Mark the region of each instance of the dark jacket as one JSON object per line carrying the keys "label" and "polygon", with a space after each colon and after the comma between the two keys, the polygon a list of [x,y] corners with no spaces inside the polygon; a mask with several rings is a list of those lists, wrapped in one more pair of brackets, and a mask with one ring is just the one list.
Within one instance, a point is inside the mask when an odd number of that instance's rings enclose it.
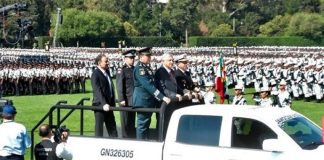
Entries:
{"label": "dark jacket", "polygon": [[51,142],[51,140],[42,140],[41,142],[35,145],[34,151],[35,159],[38,160],[63,160],[62,158],[58,158],[56,155],[56,149],[57,143],[55,142]]}
{"label": "dark jacket", "polygon": [[190,72],[187,71],[183,72],[179,69],[178,68],[175,72],[177,84],[178,89],[177,92],[177,93],[181,95],[185,94],[183,92],[185,89],[189,90],[193,90],[194,88],[193,82],[191,76],[190,77]]}
{"label": "dark jacket", "polygon": [[[174,72],[169,74],[167,70],[162,66],[156,71],[155,75],[155,79],[157,87],[164,95],[170,98],[175,98],[177,93],[177,85],[175,77],[175,73]],[[173,78],[172,76],[173,73]]]}
{"label": "dark jacket", "polygon": [[[111,106],[115,106],[115,96],[113,92],[110,91],[114,91],[114,86],[111,79],[111,84],[109,84],[107,78],[99,68],[95,68],[91,77],[91,82],[93,90],[93,100],[92,105],[101,107],[106,104],[108,104]],[[109,71],[107,69],[106,71],[107,75],[109,75]],[[109,88],[112,87],[111,89]]]}
{"label": "dark jacket", "polygon": [[133,106],[132,100],[134,88],[134,82],[133,75],[134,67],[132,66],[130,67],[126,65],[125,64],[122,68],[117,71],[116,79],[117,87],[118,98],[119,102],[125,101],[126,102],[126,106]]}

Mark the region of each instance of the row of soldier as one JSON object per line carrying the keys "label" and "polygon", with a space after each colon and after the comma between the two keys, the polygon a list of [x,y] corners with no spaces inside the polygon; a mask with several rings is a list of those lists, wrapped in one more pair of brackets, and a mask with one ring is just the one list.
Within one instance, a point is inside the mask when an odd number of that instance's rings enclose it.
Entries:
{"label": "row of soldier", "polygon": [[[151,65],[154,73],[160,66],[161,56],[163,52],[171,53],[176,56],[187,52],[189,65],[188,68],[194,81],[200,86],[204,86],[208,81],[212,81],[215,77],[218,65],[218,56],[214,54],[216,49],[222,51],[227,70],[228,83],[230,87],[238,83],[243,83],[243,87],[254,86],[257,93],[262,86],[277,85],[282,78],[288,82],[288,91],[296,98],[305,98],[307,101],[314,97],[319,101],[323,98],[323,48],[279,47],[243,47],[237,48],[237,53],[234,52],[232,47],[210,47],[208,48],[155,48],[150,51],[153,53]],[[43,56],[46,55],[50,56],[49,61],[45,62],[44,58],[35,59],[36,54],[28,55],[26,50],[19,52],[19,50],[12,50],[2,51],[2,56],[0,60],[10,62],[16,60],[27,62],[41,61],[43,63],[50,63],[67,65],[82,64],[87,68],[89,76],[94,65],[93,60],[96,55],[105,52],[110,60],[110,76],[115,77],[117,71],[123,64],[121,55],[118,49],[104,49],[82,48],[76,49],[67,48],[54,50],[48,53],[41,51],[34,51]],[[20,58],[8,58],[14,54]],[[28,59],[32,57],[32,60]]]}
{"label": "row of soldier", "polygon": [[77,93],[86,93],[85,83],[87,79],[91,73],[91,69],[88,69],[81,64],[72,65],[68,65],[48,63],[47,64],[43,63],[0,63],[0,97],[6,95],[25,95],[42,94],[46,94]]}
{"label": "row of soldier", "polygon": [[[206,92],[200,91],[188,70],[189,61],[185,55],[177,56],[174,58],[172,54],[168,53],[163,53],[161,57],[161,62],[157,70],[153,71],[151,65],[151,58],[152,54],[150,48],[146,48],[138,51],[134,50],[130,50],[122,54],[125,56],[125,64],[117,73],[117,90],[120,107],[145,108],[150,108],[159,107],[164,103],[169,105],[165,111],[165,125],[167,126],[171,113],[183,103],[182,98],[187,96],[190,101],[184,101],[186,105],[198,103],[204,102],[206,104],[215,103],[214,95],[213,91],[214,83],[209,81],[205,84]],[[136,137],[139,139],[148,139],[150,136],[149,129],[152,113],[137,113],[137,127],[135,130],[135,113],[130,113],[122,113],[121,117],[122,123],[122,132],[124,137]],[[257,100],[260,106],[275,106],[283,108],[290,108],[291,101],[289,94],[285,91],[286,83],[282,78],[277,95],[277,102],[273,99],[269,98],[270,86],[264,87],[260,90],[260,98]],[[236,94],[233,100],[232,104],[246,104],[246,102],[239,93],[238,91],[242,91],[244,84],[238,83],[235,87]],[[109,106],[115,104],[109,104],[107,107],[105,103],[101,103],[105,111],[109,111]],[[171,100],[177,99],[181,102],[175,105]],[[96,78],[91,78],[93,85],[102,83],[95,83]],[[135,53],[138,53],[138,61],[135,62]],[[101,63],[98,63],[98,68],[102,67]],[[110,126],[107,128],[115,128],[115,126]],[[108,63],[107,58],[105,58],[106,64]],[[103,73],[108,74],[109,70]],[[111,125],[116,124],[111,121]],[[276,87],[272,87],[273,91]],[[114,133],[117,131],[112,131],[110,132]]]}

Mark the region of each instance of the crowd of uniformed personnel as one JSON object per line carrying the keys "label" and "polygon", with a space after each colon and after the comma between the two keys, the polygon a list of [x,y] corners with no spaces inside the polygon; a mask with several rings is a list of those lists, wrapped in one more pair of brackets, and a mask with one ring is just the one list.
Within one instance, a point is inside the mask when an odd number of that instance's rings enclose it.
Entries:
{"label": "crowd of uniformed personnel", "polygon": [[[166,52],[170,53],[175,57],[186,53],[189,61],[188,69],[194,82],[197,86],[203,86],[209,81],[214,81],[218,65],[218,56],[216,51],[223,51],[223,60],[226,67],[227,79],[227,85],[230,87],[238,83],[243,83],[243,93],[246,87],[254,87],[257,93],[264,86],[277,86],[281,80],[287,81],[287,90],[295,99],[304,99],[307,101],[314,99],[319,102],[323,99],[324,73],[324,48],[316,47],[236,47],[237,52],[231,47],[202,47],[198,48],[154,48],[151,50],[152,54],[152,61],[150,65],[154,73],[161,65],[161,55]],[[94,59],[99,53],[106,53],[110,61],[109,71],[110,70],[111,77],[115,77],[118,70],[124,65],[122,51],[118,49],[100,48],[64,48],[62,49],[51,49],[50,51],[38,50],[6,49],[1,49],[0,54],[0,90],[2,95],[22,95],[58,93],[68,93],[85,92],[85,80],[90,77],[94,66]]]}

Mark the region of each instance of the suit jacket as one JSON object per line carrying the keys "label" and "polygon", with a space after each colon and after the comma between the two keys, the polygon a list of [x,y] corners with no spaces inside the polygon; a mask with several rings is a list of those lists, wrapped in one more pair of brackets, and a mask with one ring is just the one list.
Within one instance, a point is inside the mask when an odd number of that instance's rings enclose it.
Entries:
{"label": "suit jacket", "polygon": [[[111,84],[110,85],[107,78],[100,69],[96,67],[93,72],[91,77],[91,81],[93,92],[93,98],[92,105],[101,107],[106,104],[108,104],[111,106],[115,106],[115,96],[113,92],[114,92],[114,86],[112,80],[110,79]],[[109,71],[107,69],[106,71],[107,75],[109,75]],[[111,89],[109,88],[112,87]]]}
{"label": "suit jacket", "polygon": [[126,65],[125,64],[122,68],[117,71],[116,80],[117,86],[117,90],[119,102],[124,101],[126,102],[126,106],[133,106],[132,99],[133,95],[134,85],[133,73],[134,67],[132,66],[130,67]]}
{"label": "suit jacket", "polygon": [[172,74],[174,74],[173,81],[171,76],[168,72],[162,65],[156,72],[155,74],[156,84],[158,89],[165,95],[170,98],[175,98],[177,93],[177,85],[175,77],[175,73]]}
{"label": "suit jacket", "polygon": [[190,75],[190,72],[187,71],[183,72],[179,69],[178,68],[175,72],[176,78],[178,89],[178,94],[182,95],[184,94],[183,91],[185,89],[189,90],[193,90],[194,88],[193,82]]}

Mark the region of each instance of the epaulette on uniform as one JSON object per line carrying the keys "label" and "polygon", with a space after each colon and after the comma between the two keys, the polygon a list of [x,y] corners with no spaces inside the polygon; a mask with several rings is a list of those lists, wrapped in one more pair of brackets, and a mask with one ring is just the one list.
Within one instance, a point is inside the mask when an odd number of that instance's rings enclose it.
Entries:
{"label": "epaulette on uniform", "polygon": [[139,70],[139,74],[142,76],[145,75],[145,72],[144,68],[140,68]]}

